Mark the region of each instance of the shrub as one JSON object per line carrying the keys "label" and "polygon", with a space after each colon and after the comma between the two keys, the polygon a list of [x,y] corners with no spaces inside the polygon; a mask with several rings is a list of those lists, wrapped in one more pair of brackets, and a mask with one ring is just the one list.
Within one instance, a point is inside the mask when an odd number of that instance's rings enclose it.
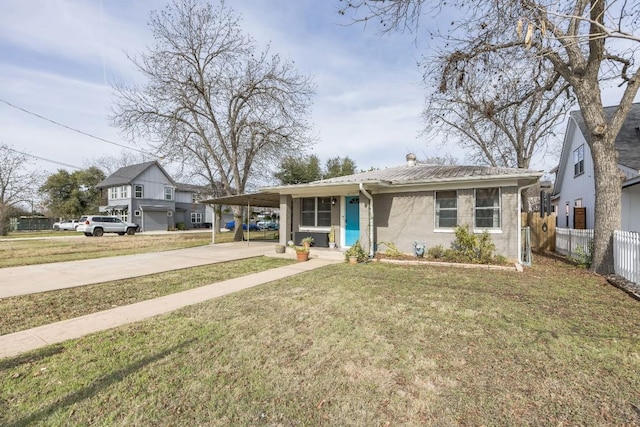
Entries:
{"label": "shrub", "polygon": [[464,261],[482,263],[487,264],[492,262],[494,257],[495,245],[492,241],[488,231],[485,230],[479,237],[470,231],[468,226],[458,226],[455,231],[456,240],[451,245],[456,252],[458,257]]}
{"label": "shrub", "polygon": [[445,248],[441,245],[436,245],[436,246],[429,248],[427,252],[428,257],[435,259],[441,259],[445,257],[445,252],[446,252]]}
{"label": "shrub", "polygon": [[387,256],[393,258],[397,258],[402,256],[403,254],[397,247],[393,242],[380,242],[379,245],[382,246],[382,245],[386,246],[386,249],[384,253]]}
{"label": "shrub", "polygon": [[183,222],[178,222],[176,225],[176,229],[182,231],[186,230],[187,228],[185,223]]}
{"label": "shrub", "polygon": [[468,226],[458,226],[455,230],[455,234],[456,238],[452,245],[453,249],[461,256],[466,259],[471,260],[475,259],[476,255],[477,240],[475,234],[471,233]]}

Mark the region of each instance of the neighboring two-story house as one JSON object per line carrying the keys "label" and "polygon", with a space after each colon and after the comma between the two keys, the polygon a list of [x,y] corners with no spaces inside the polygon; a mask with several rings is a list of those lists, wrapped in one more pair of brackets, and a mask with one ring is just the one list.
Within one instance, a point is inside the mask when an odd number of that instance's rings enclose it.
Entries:
{"label": "neighboring two-story house", "polygon": [[[593,161],[587,139],[589,135],[586,125],[580,111],[572,111],[569,117],[560,160],[557,170],[552,202],[555,207],[557,215],[557,226],[561,228],[594,229],[595,197],[595,186]],[[622,231],[640,231],[640,103],[633,104],[616,140],[619,168],[623,176],[621,208]],[[610,118],[616,107],[606,107],[605,114]]]}
{"label": "neighboring two-story house", "polygon": [[142,231],[152,231],[173,229],[183,224],[187,229],[204,227],[210,224],[206,217],[211,218],[211,213],[207,214],[207,207],[196,202],[202,198],[211,196],[211,191],[205,187],[176,183],[158,162],[152,161],[120,168],[97,185],[102,192],[102,205],[100,211],[116,216],[126,221],[137,223]]}

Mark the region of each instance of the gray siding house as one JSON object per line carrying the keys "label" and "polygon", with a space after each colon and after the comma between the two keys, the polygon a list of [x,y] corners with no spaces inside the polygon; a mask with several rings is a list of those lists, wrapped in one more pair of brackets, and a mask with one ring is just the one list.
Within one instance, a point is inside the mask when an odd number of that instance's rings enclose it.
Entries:
{"label": "gray siding house", "polygon": [[259,193],[235,196],[204,201],[208,203],[265,206],[278,206],[280,210],[280,243],[285,244],[291,239],[297,244],[301,238],[310,235],[314,236],[316,246],[324,246],[327,235],[333,227],[338,247],[347,249],[358,240],[372,256],[381,242],[392,242],[404,253],[412,253],[414,242],[425,243],[427,248],[439,245],[449,247],[455,239],[455,227],[467,225],[475,233],[489,231],[498,253],[512,260],[519,260],[521,249],[521,190],[536,184],[543,173],[539,171],[481,166],[439,166],[418,164],[410,153],[406,165],[302,184],[263,188]]}
{"label": "gray siding house", "polygon": [[158,162],[152,161],[125,167],[119,169],[97,185],[103,194],[102,200],[107,202],[99,208],[100,212],[116,216],[126,221],[137,223],[142,231],[155,231],[172,229],[182,222],[187,229],[203,227],[206,222],[206,212],[205,205],[197,203],[205,194],[210,195],[210,191],[205,187],[176,183]]}
{"label": "gray siding house", "polygon": [[[557,227],[594,229],[595,197],[595,188],[593,160],[587,139],[588,131],[580,110],[570,113],[566,130],[559,164],[556,173],[556,179],[552,199],[557,215]],[[640,231],[640,161],[640,103],[633,104],[616,140],[616,149],[618,153],[618,166],[623,177],[621,207],[622,231]],[[576,221],[577,207],[586,213],[586,221]],[[605,114],[610,117],[616,107],[606,107]]]}

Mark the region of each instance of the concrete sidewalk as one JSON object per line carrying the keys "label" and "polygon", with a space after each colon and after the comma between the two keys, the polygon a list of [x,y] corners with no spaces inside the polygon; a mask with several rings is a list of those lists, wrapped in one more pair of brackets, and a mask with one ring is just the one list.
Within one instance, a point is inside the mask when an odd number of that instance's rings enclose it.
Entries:
{"label": "concrete sidewalk", "polygon": [[190,305],[280,279],[342,261],[338,257],[328,258],[315,258],[308,261],[245,276],[196,288],[190,290],[100,312],[79,317],[10,334],[0,336],[0,358],[12,357],[25,352],[108,329],[145,319]]}
{"label": "concrete sidewalk", "polygon": [[0,269],[0,298],[74,287],[159,273],[179,269],[259,256],[274,253],[274,244],[262,242],[234,242],[167,251],[54,263],[4,268]]}

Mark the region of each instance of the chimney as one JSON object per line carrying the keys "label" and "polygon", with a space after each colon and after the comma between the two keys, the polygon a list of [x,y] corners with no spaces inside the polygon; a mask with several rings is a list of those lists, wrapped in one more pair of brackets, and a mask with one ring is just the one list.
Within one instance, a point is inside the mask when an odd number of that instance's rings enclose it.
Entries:
{"label": "chimney", "polygon": [[406,155],[407,166],[415,166],[416,164],[416,156],[412,153],[410,153]]}

